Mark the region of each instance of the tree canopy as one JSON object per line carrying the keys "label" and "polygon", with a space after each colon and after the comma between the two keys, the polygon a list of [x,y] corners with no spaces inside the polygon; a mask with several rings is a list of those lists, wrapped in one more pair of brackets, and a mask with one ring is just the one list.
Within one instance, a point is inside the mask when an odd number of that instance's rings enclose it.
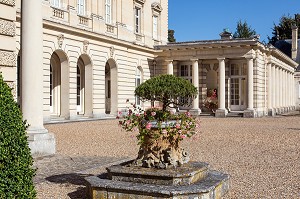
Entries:
{"label": "tree canopy", "polygon": [[[298,25],[296,26],[300,27],[300,14],[295,14],[295,17],[293,17],[289,15],[283,15],[280,19],[279,23],[277,26],[274,22],[274,25],[272,29],[272,38],[268,37],[269,43],[273,44],[273,45],[279,40],[291,39],[292,37],[292,26],[294,25]],[[300,28],[298,28],[298,38],[300,38]]]}
{"label": "tree canopy", "polygon": [[168,42],[176,42],[176,40],[174,36],[175,31],[170,29],[168,31]]}
{"label": "tree canopy", "polygon": [[198,92],[196,87],[190,82],[180,77],[177,77],[173,75],[161,75],[150,79],[146,81],[136,88],[135,95],[140,97],[142,101],[158,101],[163,103],[163,111],[172,104],[176,106],[188,105],[189,102],[181,102],[178,98],[180,97],[194,99]]}
{"label": "tree canopy", "polygon": [[246,21],[242,22],[240,19],[237,23],[236,31],[233,36],[235,38],[249,38],[255,35],[256,35],[256,31],[249,26]]}

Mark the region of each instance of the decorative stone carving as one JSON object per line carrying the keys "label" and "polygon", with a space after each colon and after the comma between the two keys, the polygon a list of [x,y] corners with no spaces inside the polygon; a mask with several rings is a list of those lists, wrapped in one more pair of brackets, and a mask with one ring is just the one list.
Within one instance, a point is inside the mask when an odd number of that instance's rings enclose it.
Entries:
{"label": "decorative stone carving", "polygon": [[110,49],[110,57],[112,58],[114,56],[114,52],[115,50],[113,46],[111,46]]}
{"label": "decorative stone carving", "polygon": [[89,41],[85,40],[83,42],[83,52],[86,53],[87,53],[88,48],[89,44]]}
{"label": "decorative stone carving", "polygon": [[15,6],[15,0],[0,0],[0,3],[12,6]]}
{"label": "decorative stone carving", "polygon": [[0,51],[0,65],[3,66],[16,66],[16,56],[14,52]]}
{"label": "decorative stone carving", "polygon": [[11,36],[15,36],[15,30],[16,28],[14,22],[8,21],[1,19],[0,20],[0,34],[5,35]]}
{"label": "decorative stone carving", "polygon": [[59,48],[62,48],[63,41],[64,39],[64,35],[63,34],[59,34],[57,37],[58,41],[58,44]]}
{"label": "decorative stone carving", "polygon": [[161,3],[155,2],[153,3],[152,3],[151,7],[153,11],[160,12],[163,10],[160,4]]}

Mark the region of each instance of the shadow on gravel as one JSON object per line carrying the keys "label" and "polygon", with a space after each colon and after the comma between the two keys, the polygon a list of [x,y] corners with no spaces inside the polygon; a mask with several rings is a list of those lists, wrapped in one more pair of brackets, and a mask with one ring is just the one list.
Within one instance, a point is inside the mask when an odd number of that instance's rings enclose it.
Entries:
{"label": "shadow on gravel", "polygon": [[290,130],[296,130],[300,131],[300,128],[287,128]]}
{"label": "shadow on gravel", "polygon": [[85,174],[72,173],[68,174],[63,174],[50,176],[46,178],[45,179],[50,182],[60,184],[69,184],[78,185],[77,191],[68,194],[68,196],[72,199],[84,199],[88,198],[87,195],[87,185],[85,180],[83,179],[86,177],[92,175]]}

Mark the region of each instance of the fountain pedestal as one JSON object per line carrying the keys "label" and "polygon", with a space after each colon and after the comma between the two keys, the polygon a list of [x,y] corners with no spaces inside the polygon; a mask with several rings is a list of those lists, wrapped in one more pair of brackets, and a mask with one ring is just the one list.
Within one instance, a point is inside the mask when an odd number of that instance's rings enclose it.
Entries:
{"label": "fountain pedestal", "polygon": [[91,199],[131,198],[146,199],[151,199],[166,198],[171,199],[175,198],[186,199],[192,198],[203,199],[219,199],[227,193],[229,189],[229,175],[214,171],[208,170],[208,163],[196,162],[190,162],[180,167],[164,169],[158,169],[126,166],[128,163],[112,166],[107,168],[107,177],[90,176],[85,178],[88,183],[89,194]]}

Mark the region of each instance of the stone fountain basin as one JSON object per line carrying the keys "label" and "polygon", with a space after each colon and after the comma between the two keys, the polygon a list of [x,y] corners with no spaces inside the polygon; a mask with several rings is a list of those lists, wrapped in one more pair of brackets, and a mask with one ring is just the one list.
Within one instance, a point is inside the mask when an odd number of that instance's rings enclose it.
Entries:
{"label": "stone fountain basin", "polygon": [[108,172],[106,177],[96,176],[85,177],[88,185],[89,198],[96,199],[109,199],[107,198],[124,199],[130,198],[139,199],[161,199],[165,198],[172,199],[220,199],[229,191],[229,175],[214,171],[208,169],[208,164],[199,162],[191,162],[175,169],[153,169],[137,167],[129,167],[125,165],[117,165],[106,168]]}
{"label": "stone fountain basin", "polygon": [[208,173],[208,164],[203,162],[190,162],[176,168],[161,169],[149,168],[130,166],[125,166],[131,163],[126,163],[121,165],[117,165],[111,166],[107,168],[108,174],[108,179],[115,181],[120,181],[142,183],[148,184],[167,185],[190,185],[194,183],[202,180],[207,177]]}

